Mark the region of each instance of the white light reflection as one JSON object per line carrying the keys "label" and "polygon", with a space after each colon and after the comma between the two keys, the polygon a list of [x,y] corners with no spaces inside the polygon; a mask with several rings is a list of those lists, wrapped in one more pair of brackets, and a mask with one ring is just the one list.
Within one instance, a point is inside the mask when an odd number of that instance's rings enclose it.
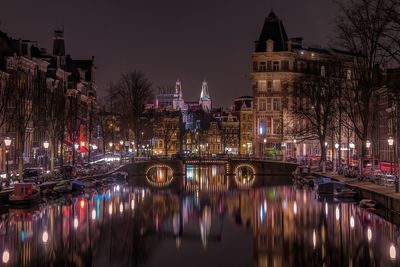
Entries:
{"label": "white light reflection", "polygon": [[316,246],[316,233],[314,228],[313,233],[313,237],[312,235],[313,241],[313,247],[315,250]]}
{"label": "white light reflection", "polygon": [[3,263],[7,264],[10,258],[10,255],[8,250],[7,249],[5,250],[4,251],[2,255],[2,259]]}
{"label": "white light reflection", "polygon": [[325,203],[325,213],[327,217],[328,215],[328,205],[329,204]]}
{"label": "white light reflection", "polygon": [[267,209],[267,203],[265,199],[264,201],[264,213],[266,213]]}
{"label": "white light reflection", "polygon": [[355,224],[355,221],[353,216],[351,216],[350,219],[350,227],[353,228],[354,228]]}
{"label": "white light reflection", "polygon": [[394,260],[396,259],[396,249],[394,245],[392,244],[390,245],[389,254],[391,259]]}
{"label": "white light reflection", "polygon": [[339,207],[336,207],[335,212],[336,221],[337,220],[341,219],[340,218],[340,214]]}
{"label": "white light reflection", "polygon": [[370,227],[368,227],[367,232],[367,237],[369,243],[372,239],[372,231]]}
{"label": "white light reflection", "polygon": [[77,217],[75,217],[73,221],[73,225],[75,229],[77,229],[79,225],[79,222]]}
{"label": "white light reflection", "polygon": [[95,220],[96,218],[96,210],[94,209],[92,209],[91,216],[92,220]]}
{"label": "white light reflection", "polygon": [[293,205],[293,210],[295,216],[297,213],[297,205],[296,200]]}
{"label": "white light reflection", "polygon": [[110,202],[108,210],[110,216],[111,214],[112,216],[113,211],[113,208],[111,203]]}
{"label": "white light reflection", "polygon": [[123,213],[123,206],[122,201],[119,206],[119,209],[120,213]]}
{"label": "white light reflection", "polygon": [[48,237],[48,232],[46,231],[44,231],[42,235],[42,239],[43,243],[47,243],[48,241],[49,235]]}

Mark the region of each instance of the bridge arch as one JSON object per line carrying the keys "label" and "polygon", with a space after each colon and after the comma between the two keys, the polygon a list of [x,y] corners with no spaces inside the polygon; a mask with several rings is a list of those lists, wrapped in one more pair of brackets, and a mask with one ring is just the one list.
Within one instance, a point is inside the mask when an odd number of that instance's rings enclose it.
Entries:
{"label": "bridge arch", "polygon": [[238,188],[248,188],[252,187],[256,180],[256,168],[252,165],[254,164],[246,163],[241,163],[237,164],[234,170],[234,179]]}
{"label": "bridge arch", "polygon": [[168,186],[173,182],[174,178],[174,172],[172,167],[168,165],[164,164],[154,164],[149,166],[146,170],[145,176],[146,178],[146,182],[150,185],[156,187],[163,188]]}

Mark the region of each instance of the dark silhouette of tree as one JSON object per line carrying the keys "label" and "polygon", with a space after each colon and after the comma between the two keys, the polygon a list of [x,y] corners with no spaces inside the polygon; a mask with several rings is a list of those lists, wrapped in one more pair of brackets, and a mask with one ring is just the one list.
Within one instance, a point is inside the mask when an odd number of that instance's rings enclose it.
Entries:
{"label": "dark silhouette of tree", "polygon": [[364,157],[367,153],[366,142],[372,126],[372,100],[374,93],[381,85],[377,76],[379,72],[379,67],[386,63],[384,46],[387,31],[390,24],[390,19],[385,13],[385,0],[350,0],[340,4],[340,11],[336,23],[338,38],[342,48],[352,53],[352,62],[346,71],[347,82],[343,92],[343,107],[347,117],[351,120],[354,131],[357,136],[362,142],[361,153]]}
{"label": "dark silhouette of tree", "polygon": [[120,79],[116,83],[112,85],[114,97],[114,103],[117,103],[116,107],[123,121],[127,123],[129,129],[133,131],[137,156],[139,151],[139,141],[141,137],[140,134],[142,131],[140,121],[142,115],[145,107],[145,105],[152,96],[152,85],[142,72],[138,71],[134,71],[122,75]]}
{"label": "dark silhouette of tree", "polygon": [[[326,145],[328,135],[332,129],[337,110],[338,91],[342,84],[342,80],[335,76],[335,71],[327,71],[326,74],[320,75],[312,73],[306,73],[300,77],[295,82],[295,88],[293,109],[292,112],[296,121],[299,122],[293,128],[292,136],[300,136],[305,140],[318,140],[321,148],[321,159],[323,170],[325,165],[327,152]],[[331,68],[334,69],[336,65],[332,65]]]}

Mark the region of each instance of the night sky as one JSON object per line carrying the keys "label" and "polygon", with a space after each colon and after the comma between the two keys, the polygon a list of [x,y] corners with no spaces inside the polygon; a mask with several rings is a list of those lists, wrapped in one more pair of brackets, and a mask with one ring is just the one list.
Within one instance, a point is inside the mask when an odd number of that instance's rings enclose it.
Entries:
{"label": "night sky", "polygon": [[335,6],[331,0],[277,0],[273,1],[261,0],[163,0],[114,0],[87,0],[83,1],[73,0],[64,1],[44,0],[37,1],[27,0],[2,0],[0,10],[1,30],[13,37],[38,41],[40,46],[51,51],[53,30],[64,24],[67,51],[74,59],[96,57],[97,73],[97,81],[100,95],[102,95],[109,81],[117,79],[121,73],[136,69],[143,71],[155,86],[164,85],[173,85],[178,77],[182,81],[185,100],[197,100],[200,94],[201,83],[204,78],[208,81],[210,94],[213,100],[213,106],[230,106],[234,97],[242,95],[251,95],[248,74],[251,70],[251,53],[254,48],[254,41],[258,38],[264,19],[272,8],[278,17],[282,19],[289,37],[303,36],[307,44],[327,45],[332,36]]}

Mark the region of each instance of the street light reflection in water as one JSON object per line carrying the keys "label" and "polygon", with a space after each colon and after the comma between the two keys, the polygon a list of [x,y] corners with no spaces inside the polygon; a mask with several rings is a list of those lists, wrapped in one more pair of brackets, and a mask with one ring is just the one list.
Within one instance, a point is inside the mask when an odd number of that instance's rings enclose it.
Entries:
{"label": "street light reflection in water", "polygon": [[0,221],[0,251],[3,257],[0,265],[9,266],[196,266],[311,266],[341,266],[345,263],[354,266],[398,266],[399,262],[397,255],[400,237],[398,227],[378,216],[358,207],[355,203],[342,203],[317,200],[313,191],[295,189],[291,186],[271,187],[219,193],[197,192],[182,194],[122,186],[120,191],[108,189],[78,197],[65,197],[30,209],[11,209],[2,213]]}

